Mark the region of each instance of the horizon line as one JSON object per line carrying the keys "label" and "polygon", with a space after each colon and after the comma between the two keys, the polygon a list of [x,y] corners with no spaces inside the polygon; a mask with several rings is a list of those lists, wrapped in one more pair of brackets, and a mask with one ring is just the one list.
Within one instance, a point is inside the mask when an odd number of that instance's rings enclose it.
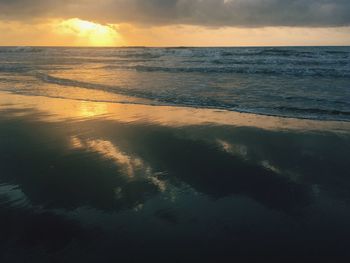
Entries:
{"label": "horizon line", "polygon": [[62,45],[0,45],[0,48],[4,48],[9,47],[9,48],[16,47],[21,48],[19,47],[31,48],[29,47],[37,48],[35,47],[42,48],[258,48],[281,47],[350,47],[350,44],[346,45],[239,45],[235,46],[225,45],[219,46],[221,45],[215,46],[194,46],[190,45],[166,46],[147,46],[143,45],[117,46],[94,46],[84,45],[80,46]]}

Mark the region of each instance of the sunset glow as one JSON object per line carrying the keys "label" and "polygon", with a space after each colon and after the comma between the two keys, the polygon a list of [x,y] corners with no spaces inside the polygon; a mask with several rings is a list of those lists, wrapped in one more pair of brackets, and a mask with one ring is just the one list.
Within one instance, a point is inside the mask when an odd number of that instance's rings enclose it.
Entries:
{"label": "sunset glow", "polygon": [[192,263],[221,262],[350,262],[350,250],[346,248],[350,240],[350,173],[350,1],[343,0],[8,0],[0,0],[0,263],[23,262],[27,263],[174,262]]}
{"label": "sunset glow", "polygon": [[17,1],[0,0],[0,46],[154,46],[158,47],[165,46],[327,46],[331,45],[342,46],[350,45],[350,5],[348,1],[338,0],[305,0],[301,1],[265,0],[130,0],[102,0],[98,2],[87,0],[71,0],[61,1],[53,0]]}
{"label": "sunset glow", "polygon": [[73,18],[59,22],[56,26],[56,30],[57,30],[59,34],[68,35],[72,35],[76,37],[76,41],[82,45],[95,46],[111,46],[118,45],[120,36],[116,30],[112,25],[103,25],[96,23],[79,19],[77,18]]}

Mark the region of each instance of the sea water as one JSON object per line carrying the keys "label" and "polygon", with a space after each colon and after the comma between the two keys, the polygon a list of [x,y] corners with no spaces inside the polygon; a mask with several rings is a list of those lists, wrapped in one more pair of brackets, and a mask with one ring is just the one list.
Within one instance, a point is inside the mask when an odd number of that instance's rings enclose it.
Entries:
{"label": "sea water", "polygon": [[[89,48],[1,47],[0,52],[0,90],[27,95],[35,95],[96,101],[125,102],[114,94],[126,95],[147,104],[183,106],[201,108],[210,108],[277,116],[329,120],[337,120],[350,121],[350,47],[278,47],[214,48]],[[90,96],[86,89],[104,92],[102,97]],[[82,91],[72,97],[69,87],[77,88]]]}

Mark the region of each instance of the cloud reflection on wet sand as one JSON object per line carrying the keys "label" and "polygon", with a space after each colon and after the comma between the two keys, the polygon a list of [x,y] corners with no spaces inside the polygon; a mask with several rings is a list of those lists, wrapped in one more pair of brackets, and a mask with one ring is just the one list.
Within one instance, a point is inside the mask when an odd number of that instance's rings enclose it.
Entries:
{"label": "cloud reflection on wet sand", "polygon": [[[141,246],[140,255],[146,255],[148,250],[157,247],[169,252],[167,245],[178,250],[178,256],[188,253],[193,257],[197,256],[196,251],[204,251],[202,255],[241,256],[247,251],[255,251],[256,256],[275,252],[277,258],[291,255],[290,246],[294,247],[293,253],[307,257],[306,247],[315,252],[325,248],[330,253],[347,253],[340,247],[330,246],[331,242],[345,240],[344,235],[350,232],[346,219],[350,219],[346,203],[350,182],[347,177],[350,142],[348,123],[328,123],[254,116],[243,115],[216,111],[106,104],[100,107],[84,105],[91,109],[103,109],[95,114],[81,115],[81,102],[46,99],[35,108],[34,98],[9,95],[3,95],[0,119],[0,161],[1,165],[0,210],[2,227],[0,231],[13,239],[0,238],[4,248],[13,247],[23,250],[18,240],[31,237],[24,247],[36,255],[37,247],[42,247],[46,256],[55,251],[55,258],[70,258],[82,251],[92,258],[102,252],[99,243],[105,248],[105,259],[118,258],[113,252],[117,249],[123,259],[130,256],[132,246]],[[43,235],[36,231],[38,222],[42,223],[49,235]],[[82,239],[95,249],[86,252]],[[57,231],[48,230],[53,224],[59,226]],[[12,250],[5,255],[16,258]],[[332,223],[332,231],[325,230]],[[175,119],[183,114],[183,120]],[[193,250],[186,249],[192,244]]]}

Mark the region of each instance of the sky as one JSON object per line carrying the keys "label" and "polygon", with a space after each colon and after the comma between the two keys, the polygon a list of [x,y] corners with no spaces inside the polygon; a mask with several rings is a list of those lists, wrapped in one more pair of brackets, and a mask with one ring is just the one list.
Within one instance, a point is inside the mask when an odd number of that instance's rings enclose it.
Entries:
{"label": "sky", "polygon": [[0,45],[59,46],[252,46],[319,45],[350,45],[350,0],[344,0],[98,0],[0,0]]}

